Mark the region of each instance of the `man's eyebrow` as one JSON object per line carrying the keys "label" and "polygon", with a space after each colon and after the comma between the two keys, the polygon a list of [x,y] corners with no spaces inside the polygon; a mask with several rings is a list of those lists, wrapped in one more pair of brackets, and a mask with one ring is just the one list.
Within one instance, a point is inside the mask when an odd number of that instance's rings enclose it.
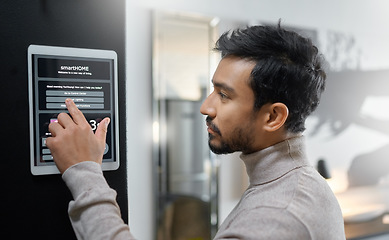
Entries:
{"label": "man's eyebrow", "polygon": [[228,85],[224,83],[217,82],[216,83],[213,79],[212,82],[214,86],[215,87],[225,90],[229,92],[233,93],[236,91],[233,88]]}

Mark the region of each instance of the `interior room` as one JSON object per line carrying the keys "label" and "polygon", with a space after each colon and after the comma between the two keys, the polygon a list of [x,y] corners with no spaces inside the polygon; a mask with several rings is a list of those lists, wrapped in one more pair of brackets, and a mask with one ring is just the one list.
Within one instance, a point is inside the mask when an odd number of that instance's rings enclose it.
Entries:
{"label": "interior room", "polygon": [[[239,152],[226,155],[215,155],[209,150],[206,117],[200,113],[200,106],[213,90],[212,77],[221,59],[220,53],[213,50],[216,40],[225,32],[238,27],[281,24],[284,28],[310,38],[327,60],[327,84],[319,106],[306,120],[305,136],[309,162],[325,179],[340,205],[347,240],[381,240],[389,237],[389,91],[389,62],[386,58],[389,54],[389,2],[385,0],[343,0],[339,1],[299,0],[78,0],[58,1],[36,0],[5,0],[0,9],[0,71],[3,114],[0,132],[5,138],[3,146],[3,172],[0,177],[4,194],[0,200],[4,208],[1,216],[8,222],[3,229],[3,235],[14,236],[22,230],[25,235],[41,239],[77,239],[68,215],[69,203],[74,199],[60,173],[45,142],[50,135],[48,124],[58,123],[58,112],[66,111],[65,94],[91,94],[92,105],[83,105],[86,117],[93,130],[97,129],[104,113],[112,119],[105,146],[102,172],[107,183],[117,194],[116,200],[121,218],[137,239],[169,240],[174,239],[213,239],[219,227],[239,202],[249,183],[246,169]],[[89,62],[104,73],[94,79],[89,71],[89,66],[64,64],[70,61]],[[63,67],[61,73],[48,71],[40,74],[40,58],[51,67]],[[82,79],[84,83],[78,83],[70,78]],[[57,89],[66,87],[73,90],[64,91]],[[62,74],[78,75],[70,77]]]}
{"label": "interior room", "polygon": [[[182,56],[162,44],[165,33],[171,37],[177,50],[181,49],[179,41],[193,41],[194,39],[188,32],[193,33],[204,27],[204,21],[208,22],[208,40],[204,38],[203,43],[212,49],[212,40],[223,32],[235,27],[262,24],[276,24],[280,18],[283,25],[313,39],[329,63],[329,70],[326,90],[322,97],[321,105],[306,122],[307,126],[306,134],[309,158],[312,165],[317,166],[319,162],[323,162],[331,177],[327,181],[336,195],[341,206],[344,218],[347,239],[384,239],[389,227],[387,223],[388,193],[386,180],[388,172],[385,148],[389,140],[385,123],[389,117],[386,107],[385,77],[389,67],[385,57],[389,50],[386,43],[389,38],[389,33],[383,30],[388,19],[386,1],[276,1],[166,1],[144,1],[127,5],[127,72],[137,74],[136,79],[151,78],[153,83],[145,81],[136,85],[144,90],[133,89],[131,85],[127,85],[128,100],[127,105],[128,125],[137,124],[136,134],[128,130],[129,151],[144,152],[150,143],[149,139],[156,136],[150,129],[149,125],[160,128],[169,123],[164,122],[170,117],[163,116],[160,120],[161,109],[155,109],[155,105],[150,102],[155,91],[170,91],[164,86],[155,86],[155,81],[163,85],[175,84],[165,79],[171,72],[175,60],[185,72],[177,73],[177,78],[193,70],[182,65],[181,57],[199,57],[199,49],[192,48],[198,55],[188,52],[182,52]],[[212,193],[217,195],[217,212],[210,211],[211,226],[216,223],[220,224],[239,200],[242,193],[247,188],[247,179],[244,167],[237,154],[226,156],[211,156],[204,156],[210,168],[217,172],[217,194],[208,189],[208,201],[212,207]],[[155,236],[148,235],[149,224],[153,222],[153,229],[159,229],[158,222],[153,221],[160,210],[153,211],[156,207],[151,199],[155,199],[156,189],[150,189],[139,194],[131,196],[132,179],[142,178],[146,187],[153,184],[152,170],[157,164],[154,156],[148,155],[154,161],[143,161],[143,167],[136,161],[128,160],[128,169],[130,213],[130,222],[135,232],[139,231],[151,238]],[[196,91],[178,98],[185,100],[198,99],[202,88],[211,86],[206,84],[219,58],[210,51],[208,58],[208,69],[204,66],[204,72],[198,72]],[[148,122],[133,122],[130,109],[138,109],[137,115],[149,116]],[[146,213],[143,224],[137,219],[141,212]],[[193,78],[189,77],[185,84],[193,85]],[[160,55],[171,51],[170,59]],[[139,101],[130,99],[139,99],[148,104],[139,106]],[[134,19],[141,19],[145,24],[141,25]],[[185,21],[192,22],[192,26],[185,26]],[[178,32],[181,27],[184,35],[180,36]],[[144,136],[143,142],[139,140],[138,136]],[[212,179],[212,170],[207,179]],[[191,195],[196,196],[196,190]],[[152,86],[154,92],[149,91]]]}

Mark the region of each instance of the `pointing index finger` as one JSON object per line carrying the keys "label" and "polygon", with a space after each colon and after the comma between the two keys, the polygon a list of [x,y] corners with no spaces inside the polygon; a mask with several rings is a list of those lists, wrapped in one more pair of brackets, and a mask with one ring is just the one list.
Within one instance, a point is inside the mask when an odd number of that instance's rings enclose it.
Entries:
{"label": "pointing index finger", "polygon": [[72,117],[74,122],[77,124],[81,124],[85,122],[86,122],[85,116],[83,114],[77,107],[73,100],[68,98],[68,99],[65,100],[66,105],[69,112]]}

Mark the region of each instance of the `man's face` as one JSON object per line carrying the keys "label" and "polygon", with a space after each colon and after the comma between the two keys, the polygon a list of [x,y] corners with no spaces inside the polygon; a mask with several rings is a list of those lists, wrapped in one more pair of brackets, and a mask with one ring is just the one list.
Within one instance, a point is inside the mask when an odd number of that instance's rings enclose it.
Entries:
{"label": "man's face", "polygon": [[250,153],[255,151],[256,138],[259,138],[257,115],[260,112],[254,112],[254,94],[249,84],[251,72],[256,63],[236,57],[225,57],[220,62],[214,74],[213,79],[214,90],[203,103],[200,110],[202,114],[207,115],[207,123],[209,135],[209,145],[211,150],[217,154],[222,154],[231,153],[237,151],[241,151],[244,153]]}

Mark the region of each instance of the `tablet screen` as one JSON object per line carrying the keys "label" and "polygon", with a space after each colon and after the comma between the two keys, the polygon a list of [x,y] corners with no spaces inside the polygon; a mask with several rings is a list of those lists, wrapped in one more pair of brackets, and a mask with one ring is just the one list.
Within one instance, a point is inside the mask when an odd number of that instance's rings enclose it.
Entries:
{"label": "tablet screen", "polygon": [[64,99],[72,98],[78,108],[83,112],[93,131],[95,131],[100,121],[106,117],[112,118],[108,129],[102,166],[103,170],[113,170],[119,168],[118,152],[117,97],[117,60],[116,53],[112,51],[54,47],[31,45],[28,52],[29,63],[30,117],[31,172],[35,175],[59,173],[50,151],[45,144],[46,139],[51,136],[47,125],[56,120],[59,113],[67,111]]}

